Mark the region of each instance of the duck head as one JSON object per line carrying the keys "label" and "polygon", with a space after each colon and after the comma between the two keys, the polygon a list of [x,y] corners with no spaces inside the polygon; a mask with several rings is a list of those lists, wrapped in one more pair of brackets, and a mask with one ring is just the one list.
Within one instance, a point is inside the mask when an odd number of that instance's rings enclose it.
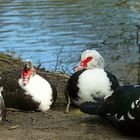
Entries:
{"label": "duck head", "polygon": [[78,71],[83,69],[87,69],[100,68],[104,68],[104,60],[102,56],[95,50],[87,50],[83,52],[81,56],[81,57],[80,65],[74,69],[76,70],[74,71]]}
{"label": "duck head", "polygon": [[35,71],[33,67],[32,62],[29,60],[28,60],[24,62],[24,67],[23,65],[22,73],[23,85],[26,86],[29,82],[30,78],[34,76],[35,75]]}

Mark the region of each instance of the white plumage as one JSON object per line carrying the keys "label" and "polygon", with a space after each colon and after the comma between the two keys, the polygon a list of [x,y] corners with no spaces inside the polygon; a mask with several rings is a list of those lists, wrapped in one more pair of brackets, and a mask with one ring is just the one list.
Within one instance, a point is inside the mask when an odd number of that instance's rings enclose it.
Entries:
{"label": "white plumage", "polygon": [[[83,52],[81,56],[81,57],[80,65],[74,69],[76,70],[74,71],[78,71],[82,69],[87,69],[100,68],[104,68],[105,64],[104,59],[96,50],[87,50]],[[91,57],[91,60],[90,61],[86,60],[89,58],[90,59]]]}
{"label": "white plumage", "polygon": [[74,101],[76,105],[79,105],[84,102],[96,102],[95,98],[96,99],[103,99],[107,96],[111,95],[113,91],[111,88],[111,84],[113,84],[109,81],[109,77],[108,79],[106,72],[103,69],[97,68],[93,69],[90,69],[83,72],[79,77],[77,86],[79,89],[78,93],[77,93],[79,97],[80,97],[78,101]]}
{"label": "white plumage", "polygon": [[34,74],[34,76],[30,78],[30,80],[28,84],[24,86],[23,84],[23,80],[21,77],[18,82],[21,87],[25,90],[25,94],[27,95],[31,95],[34,101],[38,102],[40,103],[39,108],[39,110],[44,111],[45,111],[49,110],[52,103],[52,98],[53,98],[52,96],[53,92],[52,94],[52,89],[49,83],[45,79],[40,76],[36,74],[35,76]]}
{"label": "white plumage", "polygon": [[87,50],[83,52],[81,56],[81,63],[83,61],[90,56],[90,57],[94,57],[93,58],[89,63],[88,61],[86,69],[99,68],[104,68],[105,62],[104,63],[104,58],[95,50]]}

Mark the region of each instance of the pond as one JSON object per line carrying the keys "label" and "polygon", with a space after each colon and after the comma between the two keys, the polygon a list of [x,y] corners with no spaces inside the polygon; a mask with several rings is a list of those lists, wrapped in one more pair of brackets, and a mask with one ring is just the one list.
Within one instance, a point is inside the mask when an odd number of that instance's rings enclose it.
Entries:
{"label": "pond", "polygon": [[[105,59],[106,63],[106,68],[118,75],[120,79],[123,77],[123,79],[128,78],[130,82],[131,80],[127,75],[136,75],[131,79],[136,79],[138,74],[138,66],[139,58],[138,47],[136,43],[136,35],[137,27],[135,26],[140,24],[140,0],[72,0],[0,0],[0,52],[15,52],[24,59],[31,59],[34,63],[36,65],[40,64],[48,70],[53,71],[64,71],[67,73],[73,73],[73,67],[79,63],[79,59],[82,52],[87,49],[96,49],[102,54]],[[135,82],[134,80],[131,81]]]}

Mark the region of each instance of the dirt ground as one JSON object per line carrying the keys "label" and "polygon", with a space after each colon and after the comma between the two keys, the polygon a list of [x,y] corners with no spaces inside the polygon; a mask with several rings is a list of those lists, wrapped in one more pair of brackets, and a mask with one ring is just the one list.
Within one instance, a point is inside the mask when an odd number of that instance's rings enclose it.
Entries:
{"label": "dirt ground", "polygon": [[[26,112],[17,110],[9,109],[8,108],[7,115],[7,120],[4,125],[0,125],[0,140],[55,140],[72,140],[106,140],[110,139],[113,140],[125,140],[140,139],[138,138],[127,136],[125,136],[119,133],[108,121],[108,120],[95,116],[82,113],[79,109],[74,108],[70,107],[70,113],[66,114],[65,111],[66,106],[66,102],[64,94],[64,88],[68,78],[68,76],[63,74],[57,73],[53,73],[47,72],[47,74],[50,80],[54,83],[57,88],[58,92],[58,98],[53,108],[46,113],[40,112]],[[8,64],[7,66],[3,67],[1,63],[0,71],[3,71],[3,68],[7,69],[9,67],[9,63],[11,65],[15,64],[15,61],[9,61],[9,57],[5,59],[2,59],[4,57],[2,56],[0,61]]]}
{"label": "dirt ground", "polygon": [[48,77],[51,78],[52,82],[54,82],[57,87],[58,91],[58,97],[57,101],[51,110],[50,109],[47,113],[37,112],[26,112],[15,110],[9,109],[7,113],[7,120],[5,124],[0,126],[0,140],[2,139],[7,140],[40,140],[50,140],[48,139],[55,140],[65,140],[69,139],[69,140],[73,139],[78,140],[91,140],[89,139],[96,140],[109,139],[113,140],[118,139],[123,139],[127,140],[138,139],[133,137],[125,136],[121,135],[106,119],[101,118],[97,116],[94,116],[82,113],[79,109],[70,107],[70,113],[66,114],[65,111],[66,103],[64,94],[64,90],[65,84],[67,80],[67,76],[66,76],[62,74],[54,74],[48,73]]}

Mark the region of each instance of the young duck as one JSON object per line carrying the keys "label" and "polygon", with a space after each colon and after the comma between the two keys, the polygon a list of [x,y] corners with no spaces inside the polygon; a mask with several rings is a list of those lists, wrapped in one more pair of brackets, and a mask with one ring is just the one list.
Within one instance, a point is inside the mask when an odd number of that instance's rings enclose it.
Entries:
{"label": "young duck", "polygon": [[129,135],[140,135],[140,94],[140,85],[125,85],[127,86],[122,86],[117,89],[117,90],[113,92],[113,94],[105,99],[104,101],[97,104],[96,104],[89,102],[84,103],[80,105],[80,109],[82,112],[94,115],[98,115],[106,117],[111,120],[111,121],[119,131]]}
{"label": "young duck", "polygon": [[22,71],[20,70],[14,69],[3,72],[1,76],[0,83],[0,87],[3,87],[3,91],[1,92],[5,102],[6,107],[10,107],[19,109],[24,110],[39,110],[44,112],[50,109],[50,108],[56,100],[57,96],[57,92],[55,87],[49,82],[45,74],[44,73],[43,77],[36,73],[31,61],[28,61],[24,63],[24,65]]}
{"label": "young duck", "polygon": [[100,100],[102,100],[113,93],[113,91],[119,87],[119,84],[117,79],[114,75],[109,72],[104,70],[104,60],[102,56],[95,50],[87,50],[82,53],[81,58],[80,66],[75,69],[76,71],[69,79],[66,86],[66,93],[65,91],[66,98],[68,102],[66,110],[67,113],[69,111],[70,101],[75,105],[78,106],[82,103],[87,102],[93,102],[95,103],[99,101]]}

